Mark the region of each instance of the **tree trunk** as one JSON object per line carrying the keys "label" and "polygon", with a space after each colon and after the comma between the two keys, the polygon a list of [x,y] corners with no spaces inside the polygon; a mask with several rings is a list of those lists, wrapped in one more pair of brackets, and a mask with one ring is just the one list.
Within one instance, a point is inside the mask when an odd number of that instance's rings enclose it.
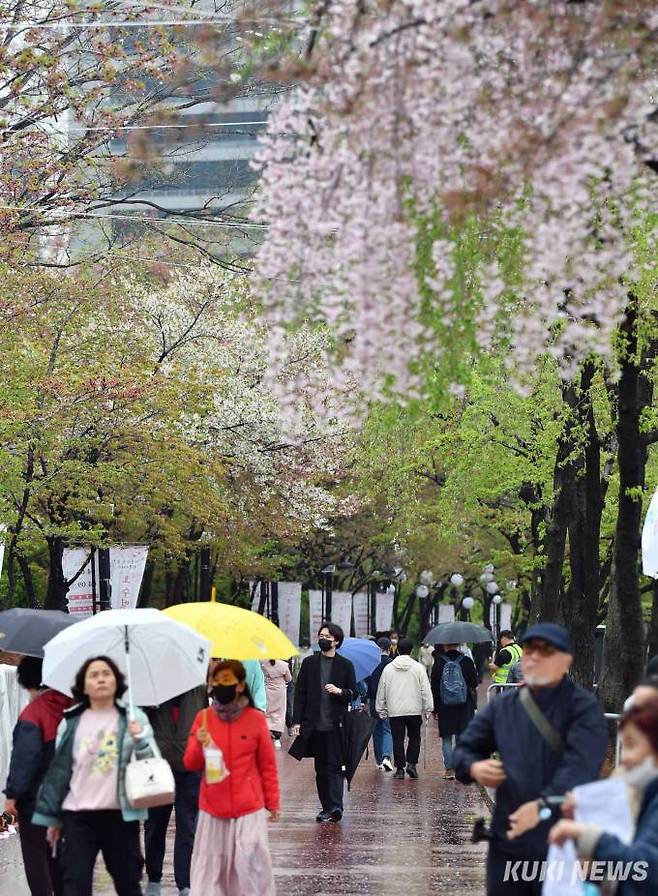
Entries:
{"label": "tree trunk", "polygon": [[642,361],[638,357],[638,302],[632,295],[619,331],[623,342],[620,352],[621,374],[618,385],[618,411],[616,425],[618,445],[619,494],[605,643],[605,652],[608,659],[602,678],[600,690],[604,704],[609,711],[620,711],[624,701],[642,675],[644,664],[644,631],[639,583],[638,559],[640,546],[641,500],[646,460],[646,451],[640,431],[640,421],[643,404],[642,393],[647,385],[642,383]]}
{"label": "tree trunk", "polygon": [[146,608],[150,606],[150,602],[156,564],[155,560],[147,560],[143,578],[137,603],[137,607],[142,608]]}
{"label": "tree trunk", "polygon": [[570,497],[569,548],[570,581],[563,604],[564,620],[572,636],[574,647],[573,677],[583,686],[591,688],[594,682],[595,635],[599,600],[599,548],[601,521],[604,506],[601,477],[601,457],[600,444],[591,397],[591,388],[596,368],[590,361],[583,366],[579,391],[572,390],[565,396],[571,404],[580,437],[577,442],[585,446],[583,451],[569,461],[567,472],[569,481],[567,491]]}
{"label": "tree trunk", "polygon": [[39,608],[40,604],[37,598],[36,591],[31,571],[28,560],[24,556],[20,555],[18,557],[18,561],[23,577],[29,606],[34,609]]}
{"label": "tree trunk", "polygon": [[49,573],[46,597],[44,605],[45,609],[66,611],[67,607],[66,595],[68,590],[62,567],[62,562],[64,547],[63,538],[56,536],[48,536],[47,540],[49,556]]}

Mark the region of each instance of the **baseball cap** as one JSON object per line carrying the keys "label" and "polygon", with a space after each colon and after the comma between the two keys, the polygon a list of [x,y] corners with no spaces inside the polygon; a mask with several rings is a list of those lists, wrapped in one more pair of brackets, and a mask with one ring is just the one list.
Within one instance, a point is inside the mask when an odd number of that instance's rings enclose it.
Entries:
{"label": "baseball cap", "polygon": [[521,639],[520,643],[523,644],[532,639],[540,639],[549,643],[562,652],[572,654],[573,650],[570,636],[567,630],[559,624],[546,622],[548,623],[539,623],[528,628]]}

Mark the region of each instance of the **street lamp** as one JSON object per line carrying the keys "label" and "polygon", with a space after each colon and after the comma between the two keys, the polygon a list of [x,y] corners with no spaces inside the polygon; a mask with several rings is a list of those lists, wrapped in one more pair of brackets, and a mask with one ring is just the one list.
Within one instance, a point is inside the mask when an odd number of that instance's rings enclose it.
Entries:
{"label": "street lamp", "polygon": [[461,621],[469,621],[470,615],[470,611],[473,607],[475,603],[473,597],[469,596],[465,596],[461,603],[460,611]]}
{"label": "street lamp", "polygon": [[494,618],[493,623],[493,633],[497,643],[499,637],[500,615],[500,605],[502,601],[502,598],[500,594],[495,594],[492,598],[493,614]]}
{"label": "street lamp", "polygon": [[464,583],[464,578],[461,574],[457,573],[453,573],[450,578],[450,584],[456,588],[461,587]]}
{"label": "street lamp", "polygon": [[415,591],[417,597],[421,599],[427,598],[429,594],[429,588],[426,584],[422,584],[417,585]]}
{"label": "street lamp", "polygon": [[332,579],[333,575],[336,571],[336,564],[329,564],[320,571],[323,576],[322,599],[322,605],[321,612],[322,618],[321,623],[331,618],[331,612],[332,608],[331,603]]}
{"label": "street lamp", "polygon": [[429,586],[433,583],[434,579],[433,578],[433,574],[431,570],[423,570],[419,576],[419,580],[422,585]]}

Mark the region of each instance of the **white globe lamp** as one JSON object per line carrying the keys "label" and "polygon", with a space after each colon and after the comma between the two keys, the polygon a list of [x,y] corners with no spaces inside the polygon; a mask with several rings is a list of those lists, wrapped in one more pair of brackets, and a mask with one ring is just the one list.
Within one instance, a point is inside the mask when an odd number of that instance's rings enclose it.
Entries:
{"label": "white globe lamp", "polygon": [[418,597],[422,599],[426,598],[429,594],[429,589],[427,585],[423,584],[420,584],[416,587],[415,592]]}
{"label": "white globe lamp", "polygon": [[419,574],[419,579],[422,584],[428,586],[433,583],[433,574],[431,570],[424,570]]}
{"label": "white globe lamp", "polygon": [[466,596],[462,602],[462,607],[467,610],[471,610],[473,608],[475,601],[471,596]]}
{"label": "white globe lamp", "polygon": [[486,590],[490,595],[494,595],[498,593],[499,587],[495,581],[491,581],[486,586]]}
{"label": "white globe lamp", "polygon": [[492,601],[494,604],[498,605],[502,602],[502,598],[500,594],[495,594],[497,595],[493,596]]}
{"label": "white globe lamp", "polygon": [[464,583],[464,579],[462,575],[458,573],[454,573],[450,579],[450,584],[457,588],[461,587]]}

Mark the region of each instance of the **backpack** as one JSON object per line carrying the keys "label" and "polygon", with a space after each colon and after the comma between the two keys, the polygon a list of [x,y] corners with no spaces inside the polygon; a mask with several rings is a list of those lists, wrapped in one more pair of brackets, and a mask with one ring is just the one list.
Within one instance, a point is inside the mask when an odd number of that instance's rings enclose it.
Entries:
{"label": "backpack", "polygon": [[440,693],[441,701],[445,706],[464,705],[467,701],[467,685],[461,667],[461,662],[465,657],[461,656],[454,660],[446,660],[441,676],[440,687]]}

